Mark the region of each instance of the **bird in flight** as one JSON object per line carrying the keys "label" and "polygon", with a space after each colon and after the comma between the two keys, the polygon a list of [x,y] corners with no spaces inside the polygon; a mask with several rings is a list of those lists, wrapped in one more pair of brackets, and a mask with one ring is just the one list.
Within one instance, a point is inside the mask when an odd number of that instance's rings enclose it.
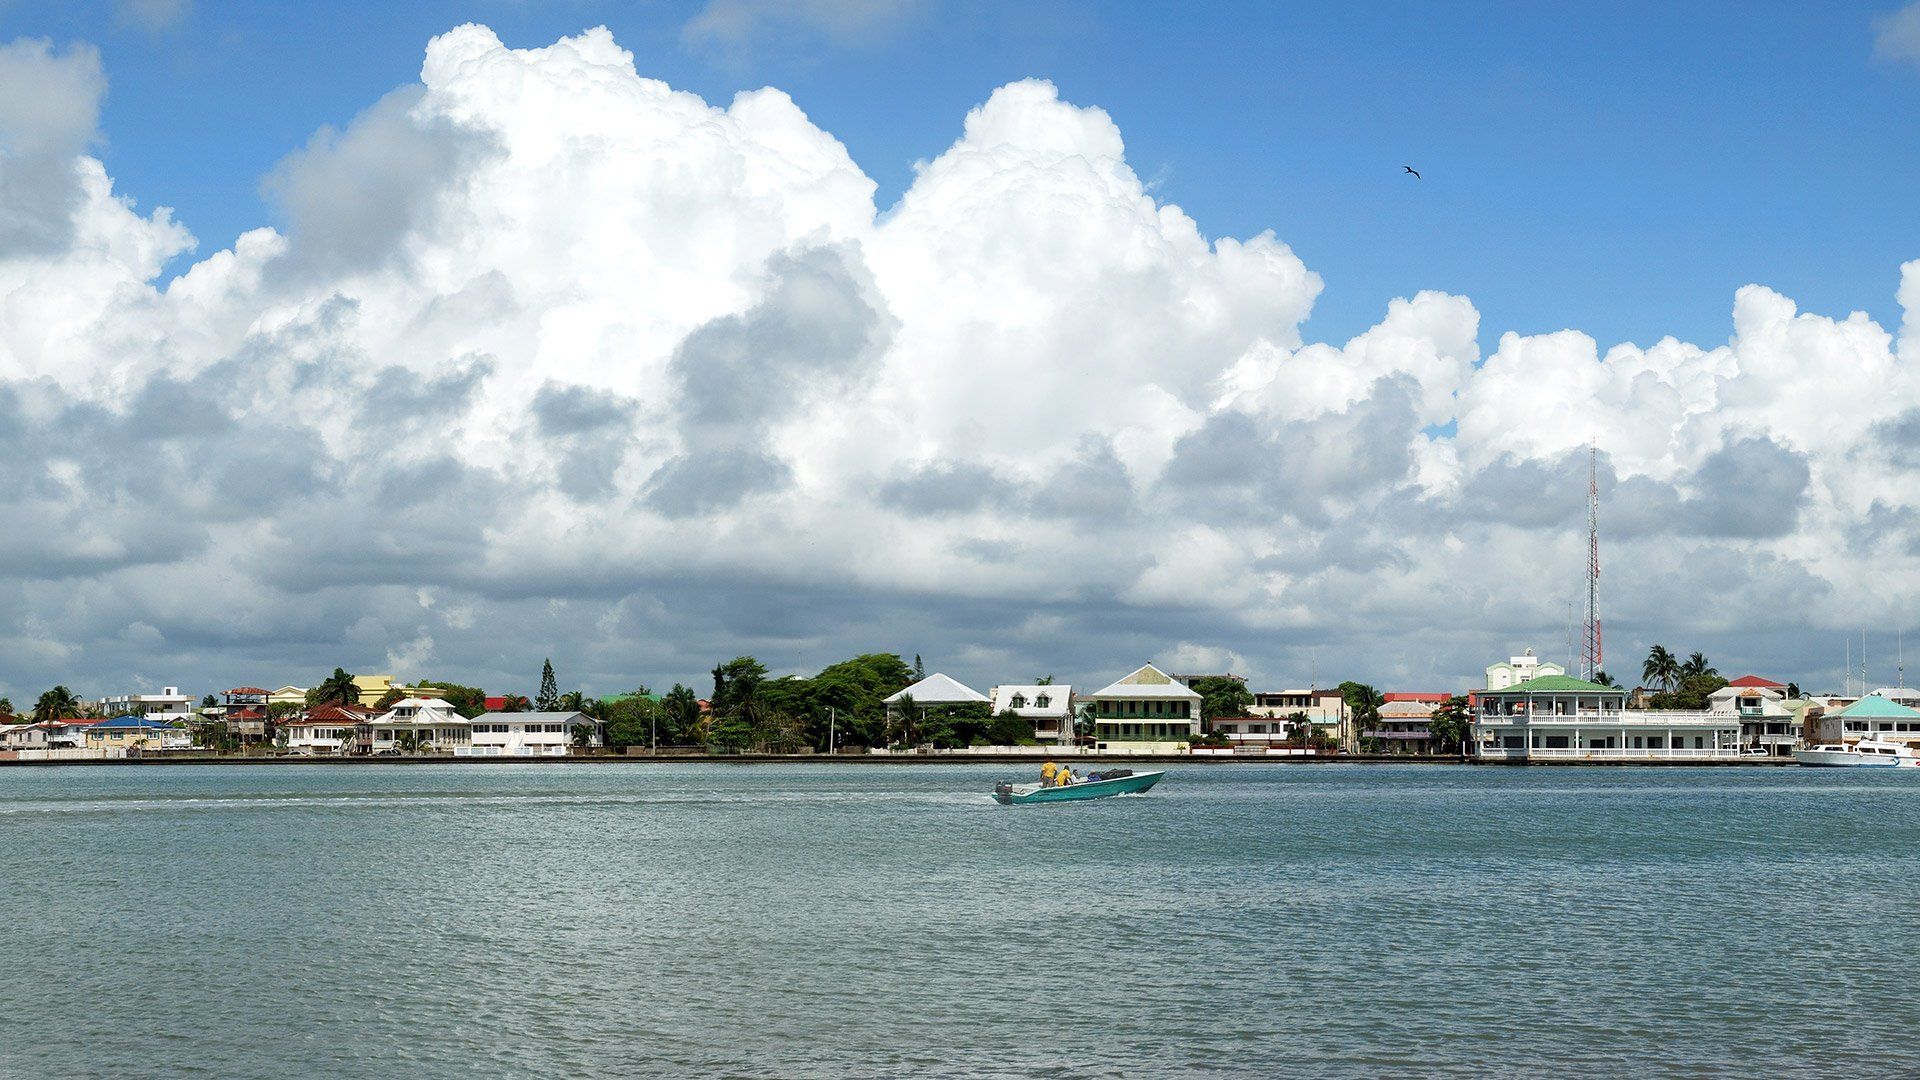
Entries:
{"label": "bird in flight", "polygon": [[1404,172],[1412,175],[1417,179],[1421,178],[1421,174],[1409,165],[1403,165]]}

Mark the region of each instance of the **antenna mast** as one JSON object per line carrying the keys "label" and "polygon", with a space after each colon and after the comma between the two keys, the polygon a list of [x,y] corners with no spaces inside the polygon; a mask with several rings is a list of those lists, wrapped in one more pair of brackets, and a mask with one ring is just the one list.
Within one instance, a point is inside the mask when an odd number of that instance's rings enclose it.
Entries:
{"label": "antenna mast", "polygon": [[1589,538],[1586,583],[1586,616],[1580,668],[1582,678],[1592,681],[1603,668],[1602,634],[1599,607],[1598,588],[1600,568],[1598,532],[1597,445],[1590,442],[1589,469],[1588,514]]}

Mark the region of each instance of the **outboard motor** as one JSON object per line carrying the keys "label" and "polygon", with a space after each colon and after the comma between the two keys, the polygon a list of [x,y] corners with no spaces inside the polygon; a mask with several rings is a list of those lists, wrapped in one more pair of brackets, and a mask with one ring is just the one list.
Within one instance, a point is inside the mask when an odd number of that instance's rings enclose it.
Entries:
{"label": "outboard motor", "polygon": [[1010,803],[1013,792],[1013,786],[1009,781],[1001,780],[996,783],[993,794],[995,799],[1004,804]]}

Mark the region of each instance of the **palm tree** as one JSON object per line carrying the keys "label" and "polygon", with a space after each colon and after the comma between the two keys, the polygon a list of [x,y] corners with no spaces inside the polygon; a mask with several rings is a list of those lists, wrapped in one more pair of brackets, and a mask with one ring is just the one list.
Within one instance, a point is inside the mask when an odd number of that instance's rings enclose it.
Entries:
{"label": "palm tree", "polygon": [[561,694],[558,699],[558,711],[573,712],[585,712],[589,703],[581,690],[573,690]]}
{"label": "palm tree", "polygon": [[1647,685],[1658,685],[1670,691],[1680,676],[1679,665],[1675,657],[1664,646],[1655,644],[1651,649],[1642,669],[1642,682]]}
{"label": "palm tree", "polygon": [[336,667],[335,671],[307,694],[307,703],[310,707],[326,704],[349,705],[358,704],[362,693],[351,675],[341,668]]}
{"label": "palm tree", "polygon": [[39,696],[33,712],[33,720],[38,723],[74,718],[80,714],[80,703],[73,693],[64,685],[57,685]]}
{"label": "palm tree", "polygon": [[911,747],[910,737],[911,721],[917,706],[911,694],[903,694],[897,702],[897,708],[900,714],[902,722],[902,745]]}
{"label": "palm tree", "polygon": [[1609,687],[1616,686],[1614,678],[1604,670],[1596,671],[1593,681],[1598,685]]}
{"label": "palm tree", "polygon": [[1681,675],[1682,679],[1704,676],[1714,676],[1718,674],[1717,669],[1710,665],[1704,655],[1696,650],[1681,667]]}

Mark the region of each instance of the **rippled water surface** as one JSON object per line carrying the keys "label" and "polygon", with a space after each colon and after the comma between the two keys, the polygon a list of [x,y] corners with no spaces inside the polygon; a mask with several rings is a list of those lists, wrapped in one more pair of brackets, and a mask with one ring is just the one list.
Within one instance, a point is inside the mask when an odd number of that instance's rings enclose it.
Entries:
{"label": "rippled water surface", "polygon": [[1199,765],[1180,767],[1150,796],[1004,809],[985,797],[994,778],[1032,770],[1000,767],[618,765],[0,769],[0,1076],[155,1075],[257,1076],[1044,1075],[1920,1074],[1920,776],[1788,769],[1684,770]]}

